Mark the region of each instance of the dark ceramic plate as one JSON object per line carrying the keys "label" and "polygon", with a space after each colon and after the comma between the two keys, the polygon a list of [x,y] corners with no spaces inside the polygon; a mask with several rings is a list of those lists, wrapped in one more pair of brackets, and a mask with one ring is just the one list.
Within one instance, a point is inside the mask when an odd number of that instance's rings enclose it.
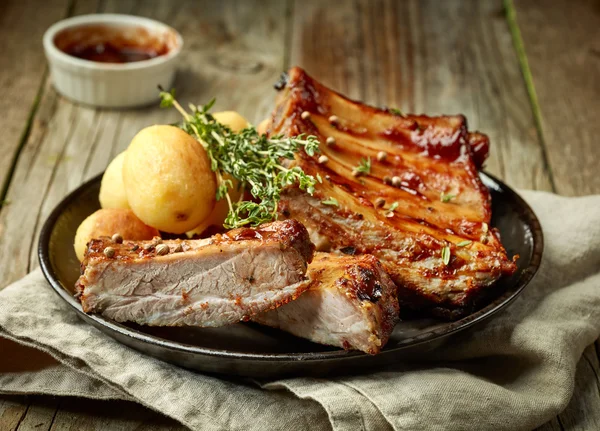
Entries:
{"label": "dark ceramic plate", "polygon": [[73,296],[73,287],[79,275],[79,265],[73,249],[73,241],[76,230],[82,220],[99,208],[98,197],[101,175],[82,185],[63,200],[48,218],[41,233],[38,252],[42,269],[52,288],[84,320],[122,343],[147,354],[184,367],[209,372],[258,377],[271,377],[287,375],[322,375],[332,373],[362,372],[379,369],[383,366],[398,361],[423,357],[431,350],[450,340],[452,335],[487,319],[510,303],[529,282],[539,267],[543,248],[542,232],[538,220],[529,206],[510,188],[490,175],[482,174],[482,179],[491,192],[493,211],[492,225],[500,230],[503,242],[510,256],[519,254],[518,271],[511,277],[500,281],[485,305],[468,316],[455,322],[445,322],[427,318],[407,320],[399,323],[386,347],[379,355],[371,356],[355,351],[346,351],[313,343],[276,330],[249,323],[243,323],[221,328],[156,328],[117,323],[99,316],[85,314]]}

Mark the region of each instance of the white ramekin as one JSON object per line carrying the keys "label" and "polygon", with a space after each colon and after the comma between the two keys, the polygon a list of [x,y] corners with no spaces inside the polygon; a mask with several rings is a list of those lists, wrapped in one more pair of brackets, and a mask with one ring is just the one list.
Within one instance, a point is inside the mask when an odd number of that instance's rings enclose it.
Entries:
{"label": "white ramekin", "polygon": [[[97,107],[116,108],[134,107],[159,102],[157,85],[161,85],[166,89],[170,88],[174,79],[177,59],[183,46],[183,41],[180,34],[172,28],[155,20],[135,16],[115,14],[91,14],[65,19],[54,24],[45,33],[43,39],[44,50],[49,63],[53,82],[58,92],[67,98],[76,102]],[[57,48],[54,41],[57,34],[66,29],[87,25],[100,25],[114,27],[143,27],[150,33],[160,35],[170,34],[175,36],[176,44],[164,55],[142,61],[127,63],[103,63],[86,60],[68,55]]]}

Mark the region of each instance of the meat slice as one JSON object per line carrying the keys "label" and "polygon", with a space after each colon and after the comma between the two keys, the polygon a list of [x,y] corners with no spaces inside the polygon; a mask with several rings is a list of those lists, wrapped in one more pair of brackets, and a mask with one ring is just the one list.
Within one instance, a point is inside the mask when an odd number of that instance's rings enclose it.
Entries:
{"label": "meat slice", "polygon": [[[257,229],[245,228],[235,230],[203,240],[166,240],[159,243],[151,241],[126,241],[117,245],[107,238],[95,239],[90,242],[82,266],[82,274],[75,287],[84,312],[97,313],[119,322],[128,321],[150,326],[184,326],[216,327],[245,320],[258,313],[275,308],[296,298],[308,287],[305,276],[308,262],[312,259],[314,248],[304,227],[294,219],[262,225]],[[106,252],[107,246],[114,250],[114,256],[111,251]]]}
{"label": "meat slice", "polygon": [[320,84],[298,68],[293,68],[282,85],[269,127],[269,134],[292,136],[303,133],[318,136],[321,153],[311,157],[302,151],[297,153],[295,161],[306,173],[323,178],[312,197],[292,187],[283,194],[279,209],[283,216],[299,220],[306,226],[319,250],[375,255],[399,288],[399,299],[403,307],[429,311],[452,319],[468,313],[481,293],[502,276],[512,274],[516,269],[514,262],[509,259],[496,231],[490,228],[491,212],[491,195],[478,176],[478,170],[487,155],[489,142],[485,135],[469,132],[463,115],[432,117],[421,115],[404,115],[364,105],[346,98]]}
{"label": "meat slice", "polygon": [[326,253],[317,253],[314,260],[309,266],[308,275],[310,282],[308,290],[295,300],[274,310],[258,315],[253,320],[283,330],[318,343],[359,350],[372,354],[378,353],[386,343],[398,319],[399,309],[395,285],[385,272],[377,259],[373,255],[350,256],[342,256]]}

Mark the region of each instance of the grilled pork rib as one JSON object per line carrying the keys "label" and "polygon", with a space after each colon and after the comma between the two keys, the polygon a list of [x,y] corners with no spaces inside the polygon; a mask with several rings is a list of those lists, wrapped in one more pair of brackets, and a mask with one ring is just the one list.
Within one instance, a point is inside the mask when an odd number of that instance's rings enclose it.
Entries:
{"label": "grilled pork rib", "polygon": [[[215,327],[246,320],[258,313],[275,308],[294,299],[308,287],[305,278],[307,263],[311,261],[314,248],[304,227],[297,221],[287,220],[263,225],[256,229],[246,228],[238,229],[203,240],[166,240],[152,248],[153,241],[126,241],[121,244],[114,244],[107,237],[90,241],[82,267],[82,274],[77,283],[76,289],[84,311],[88,313],[99,313],[118,322],[129,321],[151,326],[176,326],[189,325],[205,327]],[[107,246],[116,251],[111,258],[104,253]],[[161,256],[164,246],[168,246],[169,253]]]}
{"label": "grilled pork rib", "polygon": [[516,269],[514,262],[509,260],[496,231],[489,228],[491,213],[489,192],[479,179],[478,169],[486,158],[489,144],[486,135],[468,132],[465,118],[461,116],[430,117],[398,114],[364,105],[341,96],[312,79],[302,69],[292,68],[280,93],[271,120],[269,134],[293,136],[304,133],[317,136],[321,142],[321,153],[312,157],[303,152],[298,153],[295,161],[306,173],[323,178],[313,197],[293,188],[283,194],[279,207],[283,216],[301,221],[307,228],[318,249],[354,254],[371,254],[377,257],[398,287],[401,305],[418,309],[426,309],[445,317],[458,317],[469,311],[475,298],[503,275],[512,274]]}
{"label": "grilled pork rib", "polygon": [[399,314],[396,287],[375,257],[370,255],[354,256],[339,256],[328,253],[317,253],[309,268],[307,275],[310,281],[308,290],[295,300],[274,310],[255,316],[254,321],[287,331],[297,336],[303,337],[319,343],[359,350],[372,354],[377,354],[386,343],[398,319]]}

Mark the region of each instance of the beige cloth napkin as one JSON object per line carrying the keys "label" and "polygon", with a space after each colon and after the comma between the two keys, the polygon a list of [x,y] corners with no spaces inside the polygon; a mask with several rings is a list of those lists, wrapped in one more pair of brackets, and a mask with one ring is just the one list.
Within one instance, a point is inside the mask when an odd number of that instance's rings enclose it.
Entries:
{"label": "beige cloth napkin", "polygon": [[208,376],[182,369],[143,355],[121,345],[79,320],[47,285],[38,270],[0,292],[0,335],[49,353],[61,363],[36,371],[3,373],[0,377],[0,393],[36,393],[77,395],[93,398],[120,398],[135,401],[171,417],[193,429],[226,430],[302,429],[367,430],[529,430],[548,421],[566,406],[571,396],[576,365],[584,349],[600,336],[600,196],[569,198],[538,192],[522,192],[541,220],[546,242],[542,267],[534,280],[511,306],[488,322],[460,335],[449,345],[438,350],[426,360],[399,365],[390,371],[373,370],[373,374],[329,379],[297,378],[265,382]]}

